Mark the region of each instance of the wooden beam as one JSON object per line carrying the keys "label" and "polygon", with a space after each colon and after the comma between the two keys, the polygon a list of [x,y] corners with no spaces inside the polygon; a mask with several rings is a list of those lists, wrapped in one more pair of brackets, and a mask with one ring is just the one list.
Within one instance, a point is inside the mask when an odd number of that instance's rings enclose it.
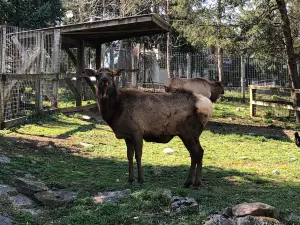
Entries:
{"label": "wooden beam", "polygon": [[[52,58],[52,69],[53,73],[59,73],[60,71],[60,61],[59,63],[60,57],[60,49],[61,39],[60,30],[58,29],[54,29],[53,51]],[[52,95],[53,99],[52,103],[52,107],[57,108],[58,108],[58,94],[59,80],[57,79],[53,79],[52,82]]]}
{"label": "wooden beam", "polygon": [[92,90],[92,91],[96,96],[96,91],[95,87],[90,78],[91,77],[84,77],[84,79],[88,85]]}
{"label": "wooden beam", "polygon": [[282,108],[292,110],[300,111],[300,106],[298,106],[294,107],[294,106],[287,103],[285,104],[283,103],[269,102],[254,100],[250,101],[250,104],[260,106],[266,106],[271,107]]}
{"label": "wooden beam", "polygon": [[76,86],[75,86],[70,78],[66,78],[64,79],[69,88],[74,95],[76,99],[77,98],[79,97],[77,96],[80,96],[79,92],[77,91]]}
{"label": "wooden beam", "polygon": [[77,66],[77,60],[73,53],[70,49],[71,48],[65,47],[64,49],[71,60],[75,67]]}

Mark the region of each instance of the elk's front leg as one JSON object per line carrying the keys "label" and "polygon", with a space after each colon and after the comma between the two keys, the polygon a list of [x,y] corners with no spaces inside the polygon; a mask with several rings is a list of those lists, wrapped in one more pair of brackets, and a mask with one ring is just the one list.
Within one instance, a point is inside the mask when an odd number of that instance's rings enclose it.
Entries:
{"label": "elk's front leg", "polygon": [[134,145],[132,141],[133,140],[127,139],[125,139],[126,144],[127,148],[128,167],[129,171],[128,182],[130,183],[134,182],[135,178],[134,180],[133,162],[134,150],[135,152],[134,147]]}
{"label": "elk's front leg", "polygon": [[135,135],[134,140],[135,158],[136,158],[138,173],[138,181],[139,183],[143,183],[144,181],[142,166],[141,158],[142,158],[143,139],[142,136],[138,135]]}

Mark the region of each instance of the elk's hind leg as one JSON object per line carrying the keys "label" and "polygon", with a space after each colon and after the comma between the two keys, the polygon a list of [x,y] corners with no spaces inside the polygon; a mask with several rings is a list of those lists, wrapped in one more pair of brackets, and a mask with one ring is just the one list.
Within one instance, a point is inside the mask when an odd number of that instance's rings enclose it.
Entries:
{"label": "elk's hind leg", "polygon": [[134,151],[134,145],[132,141],[133,140],[127,139],[125,139],[126,144],[127,148],[127,154],[128,162],[129,166],[128,164],[129,171],[128,182],[130,183],[134,182],[135,178],[134,180],[133,162],[134,153],[135,149]]}

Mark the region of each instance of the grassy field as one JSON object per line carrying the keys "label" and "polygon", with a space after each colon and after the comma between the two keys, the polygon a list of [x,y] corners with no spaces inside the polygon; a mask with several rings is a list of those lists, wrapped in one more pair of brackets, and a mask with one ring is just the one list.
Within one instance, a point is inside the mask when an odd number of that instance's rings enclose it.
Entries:
{"label": "grassy field", "polygon": [[[189,154],[179,139],[175,138],[167,144],[144,143],[143,158],[144,173],[146,182],[142,185],[137,184],[129,185],[127,181],[128,172],[125,141],[116,139],[111,129],[100,121],[88,120],[78,114],[66,116],[60,114],[45,118],[33,124],[29,124],[9,130],[0,131],[0,155],[6,155],[12,159],[11,163],[0,167],[0,179],[5,183],[11,183],[14,170],[25,170],[35,175],[44,181],[49,187],[62,188],[67,188],[78,192],[78,199],[72,204],[62,207],[44,207],[45,213],[41,216],[36,217],[15,210],[7,203],[0,204],[0,212],[4,211],[13,216],[18,224],[59,224],[64,225],[127,224],[203,224],[209,214],[235,204],[246,202],[262,202],[278,207],[282,221],[292,212],[300,212],[300,151],[293,142],[292,137],[293,131],[299,128],[292,120],[279,119],[273,116],[266,110],[262,112],[261,116],[252,120],[249,116],[249,107],[248,103],[243,104],[239,96],[232,92],[226,92],[226,98],[214,104],[214,115],[200,139],[205,151],[204,157],[203,184],[199,190],[186,189],[182,188],[187,175],[190,162]],[[169,215],[169,201],[161,196],[161,189],[170,189],[174,195],[195,197],[201,208],[198,213],[187,213],[176,215]],[[91,199],[97,192],[107,190],[121,190],[131,188],[134,197],[124,199],[117,205],[104,204],[93,204]],[[167,147],[173,148],[176,152],[166,155],[162,150]],[[81,146],[81,141],[94,146],[86,148]],[[300,217],[295,217],[292,224],[300,224]],[[281,174],[275,175],[272,170],[277,170]]]}

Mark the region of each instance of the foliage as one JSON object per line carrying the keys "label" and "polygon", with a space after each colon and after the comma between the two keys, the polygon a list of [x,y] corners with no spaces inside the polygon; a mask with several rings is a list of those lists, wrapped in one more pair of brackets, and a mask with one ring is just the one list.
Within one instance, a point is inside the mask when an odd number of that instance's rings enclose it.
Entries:
{"label": "foliage", "polygon": [[6,0],[0,2],[0,22],[19,27],[24,28],[41,28],[50,26],[54,26],[59,21],[63,14],[62,6],[60,0]]}

